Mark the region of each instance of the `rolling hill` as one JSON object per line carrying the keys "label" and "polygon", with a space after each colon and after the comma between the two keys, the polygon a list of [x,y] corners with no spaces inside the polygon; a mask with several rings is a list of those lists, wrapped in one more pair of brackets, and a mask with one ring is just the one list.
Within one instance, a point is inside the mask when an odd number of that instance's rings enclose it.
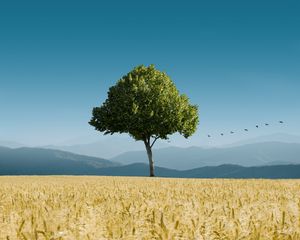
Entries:
{"label": "rolling hill", "polygon": [[[244,167],[237,165],[230,165],[227,164],[219,166],[197,168],[189,170],[181,171],[166,168],[156,167],[156,176],[163,177],[188,178],[257,178],[280,179],[295,179],[300,178],[300,164],[296,165],[284,165],[268,166],[248,167]],[[149,176],[149,168],[147,164],[137,163],[128,165],[110,168],[102,168],[98,170],[98,175],[115,176]]]}

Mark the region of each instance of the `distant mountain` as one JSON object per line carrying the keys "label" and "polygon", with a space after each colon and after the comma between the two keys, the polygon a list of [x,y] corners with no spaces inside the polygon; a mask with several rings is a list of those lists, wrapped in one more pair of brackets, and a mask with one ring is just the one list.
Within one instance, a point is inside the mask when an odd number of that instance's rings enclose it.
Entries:
{"label": "distant mountain", "polygon": [[[289,164],[300,164],[300,144],[294,143],[266,142],[262,143],[258,143],[228,148],[210,148],[210,149],[198,147],[181,148],[173,147],[154,150],[154,158],[156,166],[181,170],[186,170],[199,167],[208,166],[216,166],[224,164],[231,164],[245,166],[259,166],[266,165]],[[140,163],[148,163],[147,156],[145,151],[137,151],[133,152],[128,152],[111,159],[113,161],[119,162],[123,164]]]}
{"label": "distant mountain", "polygon": [[71,152],[73,153],[85,155],[97,157],[110,158],[116,156],[125,152],[129,150],[133,151],[137,150],[141,150],[143,146],[139,146],[142,144],[137,144],[120,140],[110,141],[111,140],[105,141],[101,140],[96,142],[84,144],[69,145],[63,146],[54,146],[56,145],[43,146],[42,148],[58,149],[59,150]]}
{"label": "distant mountain", "polygon": [[0,175],[21,174],[25,175],[30,174],[44,175],[51,174],[87,174],[96,173],[97,169],[105,167],[111,167],[120,165],[120,164],[107,160],[98,158],[85,156],[57,150],[46,149],[30,148],[21,148],[13,149],[4,147],[0,147]]}
{"label": "distant mountain", "polygon": [[296,135],[289,134],[283,133],[276,133],[274,134],[266,135],[248,139],[241,141],[236,142],[228,145],[223,146],[226,147],[231,147],[244,145],[249,144],[259,143],[266,142],[273,142],[292,143],[299,143],[300,145],[300,136]]}
{"label": "distant mountain", "polygon": [[[272,166],[250,167],[244,167],[236,165],[219,165],[221,166],[209,167],[205,167],[182,171],[165,168],[157,167],[155,169],[157,177],[189,178],[256,178],[279,179],[295,179],[300,178],[300,165],[282,165]],[[0,167],[0,175],[86,175],[109,176],[148,176],[149,172],[149,168],[147,164],[137,163],[124,166],[109,167],[105,168],[100,168],[84,166],[78,166],[75,161],[73,170],[68,169],[64,164],[54,167],[54,165],[48,166],[47,170],[41,172],[41,169],[32,167],[24,169],[18,168],[17,166],[8,173],[3,173],[3,169]],[[58,164],[57,162],[53,162],[53,164]]]}
{"label": "distant mountain", "polygon": [[[4,147],[0,147],[0,175],[94,175],[117,176],[148,176],[149,172],[149,168],[147,164],[141,163],[137,163],[121,166],[117,163],[102,159],[74,154],[67,152],[57,150],[30,148],[24,148],[12,149]],[[282,165],[270,166],[244,167],[236,165],[228,165],[223,165],[197,168],[182,171],[160,167],[155,167],[156,175],[160,177],[195,178],[300,178],[300,164],[296,165]]]}
{"label": "distant mountain", "polygon": [[[115,135],[111,136],[110,135],[105,137],[101,136],[100,139],[102,140],[93,141],[98,138],[96,136],[90,137],[85,137],[73,139],[57,145],[39,146],[39,148],[54,149],[71,152],[73,153],[90,156],[108,159],[116,157],[127,152],[138,151],[144,151],[145,149],[144,144],[140,141],[135,141],[128,136]],[[216,146],[219,148],[228,148],[250,144],[264,142],[300,143],[300,136],[287,134],[283,133],[275,133],[277,134],[268,135],[241,141],[228,145]],[[154,144],[155,149],[160,149],[170,147],[173,145],[163,140],[161,141],[157,141],[155,145]],[[201,147],[207,149],[212,147],[206,146]]]}
{"label": "distant mountain", "polygon": [[11,148],[17,148],[24,147],[24,144],[18,143],[19,142],[10,141],[6,141],[0,140],[0,146]]}
{"label": "distant mountain", "polygon": [[[56,149],[64,151],[72,152],[73,153],[91,156],[97,157],[110,158],[117,156],[128,151],[133,151],[144,150],[144,146],[143,142],[139,141],[138,142],[128,138],[114,137],[107,137],[107,140],[102,140],[90,143],[82,144],[71,145],[61,146],[52,145],[46,146],[42,146],[42,148],[52,149]],[[166,147],[169,146],[167,143],[159,142],[158,148]]]}

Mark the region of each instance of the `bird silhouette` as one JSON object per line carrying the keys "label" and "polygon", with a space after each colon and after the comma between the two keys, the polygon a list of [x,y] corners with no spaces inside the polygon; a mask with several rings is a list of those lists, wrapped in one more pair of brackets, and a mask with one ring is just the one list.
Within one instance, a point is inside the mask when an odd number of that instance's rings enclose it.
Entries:
{"label": "bird silhouette", "polygon": [[[262,127],[263,125],[267,126],[271,126],[270,125],[269,123],[263,123],[265,124],[261,124]],[[279,121],[277,122],[281,124],[282,124],[285,122],[281,120]],[[245,132],[249,132],[249,129],[245,128],[244,130]],[[254,126],[258,129],[260,126],[260,125],[259,126],[258,124]],[[230,134],[234,134],[235,132],[234,131],[230,131]],[[221,137],[222,136],[226,135],[224,133],[220,133]],[[207,137],[211,138],[212,137],[209,133],[207,136]]]}

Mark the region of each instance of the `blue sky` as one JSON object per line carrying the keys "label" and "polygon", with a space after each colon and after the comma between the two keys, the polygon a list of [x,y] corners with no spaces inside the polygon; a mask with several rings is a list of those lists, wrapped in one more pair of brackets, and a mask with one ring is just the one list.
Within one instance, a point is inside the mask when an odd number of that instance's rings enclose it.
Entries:
{"label": "blue sky", "polygon": [[[88,124],[92,107],[100,105],[106,97],[107,89],[123,75],[139,64],[147,65],[153,63],[161,70],[166,71],[176,84],[179,90],[189,96],[192,102],[199,105],[200,113],[200,124],[192,144],[204,143],[208,141],[205,135],[252,127],[257,123],[286,121],[285,126],[274,125],[249,134],[253,136],[279,132],[300,134],[300,93],[300,2],[295,0],[279,1],[218,1],[39,1],[1,1],[0,9],[0,139],[18,141],[29,144],[44,144],[57,143],[84,136],[99,136]],[[239,140],[241,134],[233,140]]]}

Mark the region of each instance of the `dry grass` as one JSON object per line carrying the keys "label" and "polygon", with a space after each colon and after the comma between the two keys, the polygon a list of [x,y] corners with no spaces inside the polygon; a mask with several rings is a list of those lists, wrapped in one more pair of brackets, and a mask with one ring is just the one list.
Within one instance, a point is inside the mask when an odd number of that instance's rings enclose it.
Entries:
{"label": "dry grass", "polygon": [[212,239],[300,239],[300,180],[282,180],[278,181],[264,180],[214,180],[143,178],[105,177],[0,177],[0,239],[48,239],[54,240],[97,239]]}

